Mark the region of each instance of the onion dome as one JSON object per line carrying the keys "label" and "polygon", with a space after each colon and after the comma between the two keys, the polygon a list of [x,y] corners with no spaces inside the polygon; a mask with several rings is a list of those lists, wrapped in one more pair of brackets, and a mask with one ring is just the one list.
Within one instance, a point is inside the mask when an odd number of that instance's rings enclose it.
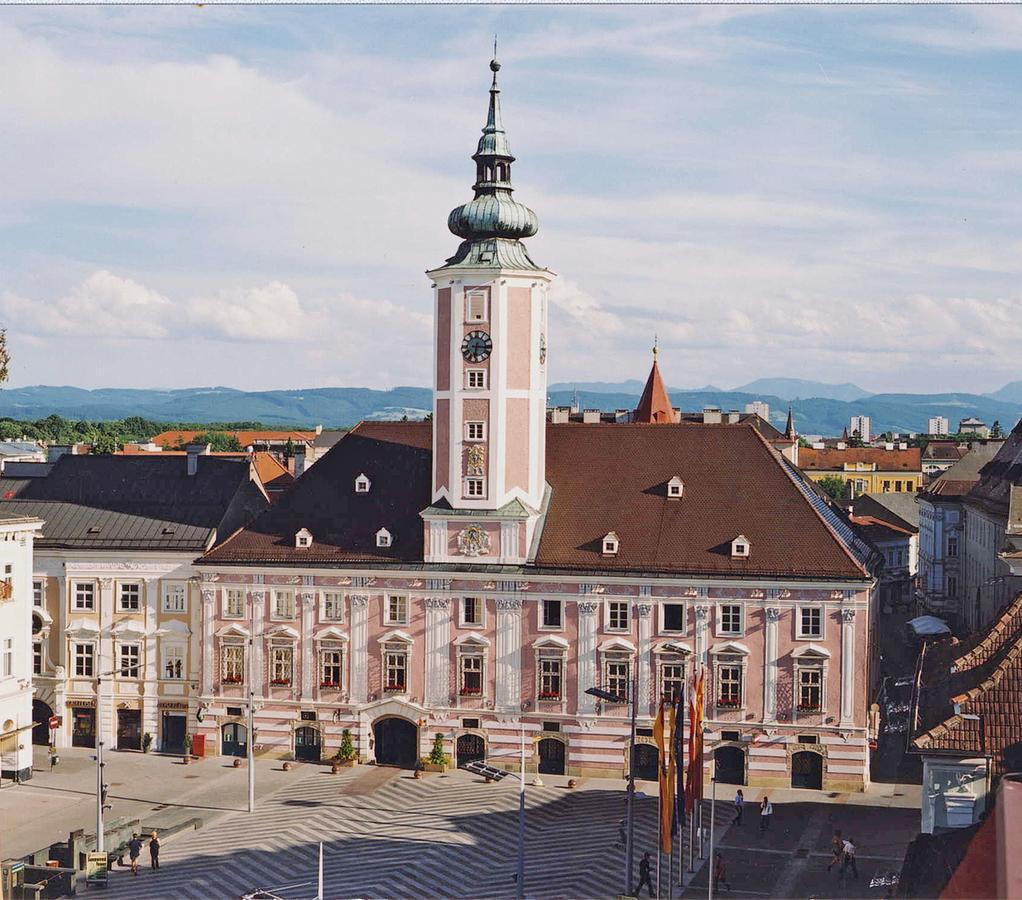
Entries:
{"label": "onion dome", "polygon": [[448,265],[504,265],[517,268],[537,268],[518,241],[536,234],[538,230],[538,218],[532,210],[512,198],[511,168],[514,158],[501,118],[500,95],[497,79],[500,63],[495,58],[489,63],[493,74],[487,119],[473,159],[476,164],[476,180],[473,186],[474,199],[452,210],[448,218],[449,230],[464,241],[455,256],[446,261]]}

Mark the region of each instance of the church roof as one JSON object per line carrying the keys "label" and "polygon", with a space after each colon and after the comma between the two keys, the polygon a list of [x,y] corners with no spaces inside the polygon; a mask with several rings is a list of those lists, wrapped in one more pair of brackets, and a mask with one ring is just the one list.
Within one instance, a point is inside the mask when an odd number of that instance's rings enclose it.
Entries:
{"label": "church roof", "polygon": [[[669,426],[654,429],[634,424],[547,425],[547,477],[550,499],[535,562],[536,569],[674,574],[864,580],[869,576],[837,531],[808,500],[793,471],[752,427],[739,425]],[[363,422],[353,429],[264,514],[204,556],[203,563],[309,565],[394,565],[424,567],[422,510],[430,506],[431,423]],[[747,558],[735,559],[730,544],[739,533],[748,536],[752,551]],[[620,537],[619,553],[612,557],[602,555],[601,538],[612,530]],[[666,484],[676,474],[685,481],[684,498],[668,499]],[[293,535],[304,526],[317,537],[311,547],[295,548]],[[356,494],[353,480],[363,472],[372,480],[370,493]],[[375,532],[383,526],[394,536],[390,547],[376,547]]]}
{"label": "church roof", "polygon": [[657,359],[657,347],[653,351],[654,356],[651,370],[633,417],[633,422],[649,424],[673,423],[675,419],[674,411],[659,369]]}

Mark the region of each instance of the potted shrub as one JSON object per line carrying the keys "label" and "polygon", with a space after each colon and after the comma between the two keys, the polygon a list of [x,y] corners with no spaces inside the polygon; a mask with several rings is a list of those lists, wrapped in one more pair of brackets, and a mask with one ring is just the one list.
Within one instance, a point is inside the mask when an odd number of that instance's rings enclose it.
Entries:
{"label": "potted shrub", "polygon": [[424,765],[426,771],[444,773],[450,765],[451,759],[444,751],[443,742],[443,735],[438,732],[435,736],[433,745]]}
{"label": "potted shrub", "polygon": [[184,737],[184,756],[183,761],[186,765],[190,763],[193,743],[193,738],[191,733],[186,733]]}
{"label": "potted shrub", "polygon": [[356,759],[356,752],[352,739],[350,729],[345,728],[342,733],[342,739],[341,744],[333,759],[332,768],[333,773],[337,774],[341,768],[345,768],[354,766]]}
{"label": "potted shrub", "polygon": [[144,753],[149,753],[151,750],[153,742],[153,735],[147,732],[143,734],[141,742],[142,749]]}

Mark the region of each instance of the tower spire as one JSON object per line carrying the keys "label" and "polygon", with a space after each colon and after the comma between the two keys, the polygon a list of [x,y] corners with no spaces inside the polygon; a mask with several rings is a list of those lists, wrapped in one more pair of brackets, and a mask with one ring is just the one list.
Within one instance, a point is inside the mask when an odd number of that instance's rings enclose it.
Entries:
{"label": "tower spire", "polygon": [[632,418],[633,422],[650,424],[673,423],[675,419],[672,405],[658,367],[658,342],[655,336],[653,349],[653,361],[650,373],[638,405],[635,410]]}
{"label": "tower spire", "polygon": [[789,403],[787,419],[785,431],[785,435],[787,439],[794,441],[797,437],[793,421],[793,412],[792,405]]}

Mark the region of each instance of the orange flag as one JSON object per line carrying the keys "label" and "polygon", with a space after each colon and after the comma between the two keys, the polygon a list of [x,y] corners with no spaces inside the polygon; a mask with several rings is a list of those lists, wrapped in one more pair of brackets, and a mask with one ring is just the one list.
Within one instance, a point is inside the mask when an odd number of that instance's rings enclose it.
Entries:
{"label": "orange flag", "polygon": [[[666,791],[664,785],[664,779],[661,777],[661,852],[670,854],[673,847],[673,829],[675,809],[676,769],[675,753],[669,751],[666,782]],[[674,735],[677,727],[676,706],[673,702],[670,708],[670,720],[671,748],[675,746]]]}
{"label": "orange flag", "polygon": [[699,677],[690,693],[689,711],[690,715],[690,732],[688,770],[686,782],[686,811],[691,812],[701,798],[703,791],[702,786],[703,768],[702,764],[703,750],[703,712],[704,670],[700,669]]}

